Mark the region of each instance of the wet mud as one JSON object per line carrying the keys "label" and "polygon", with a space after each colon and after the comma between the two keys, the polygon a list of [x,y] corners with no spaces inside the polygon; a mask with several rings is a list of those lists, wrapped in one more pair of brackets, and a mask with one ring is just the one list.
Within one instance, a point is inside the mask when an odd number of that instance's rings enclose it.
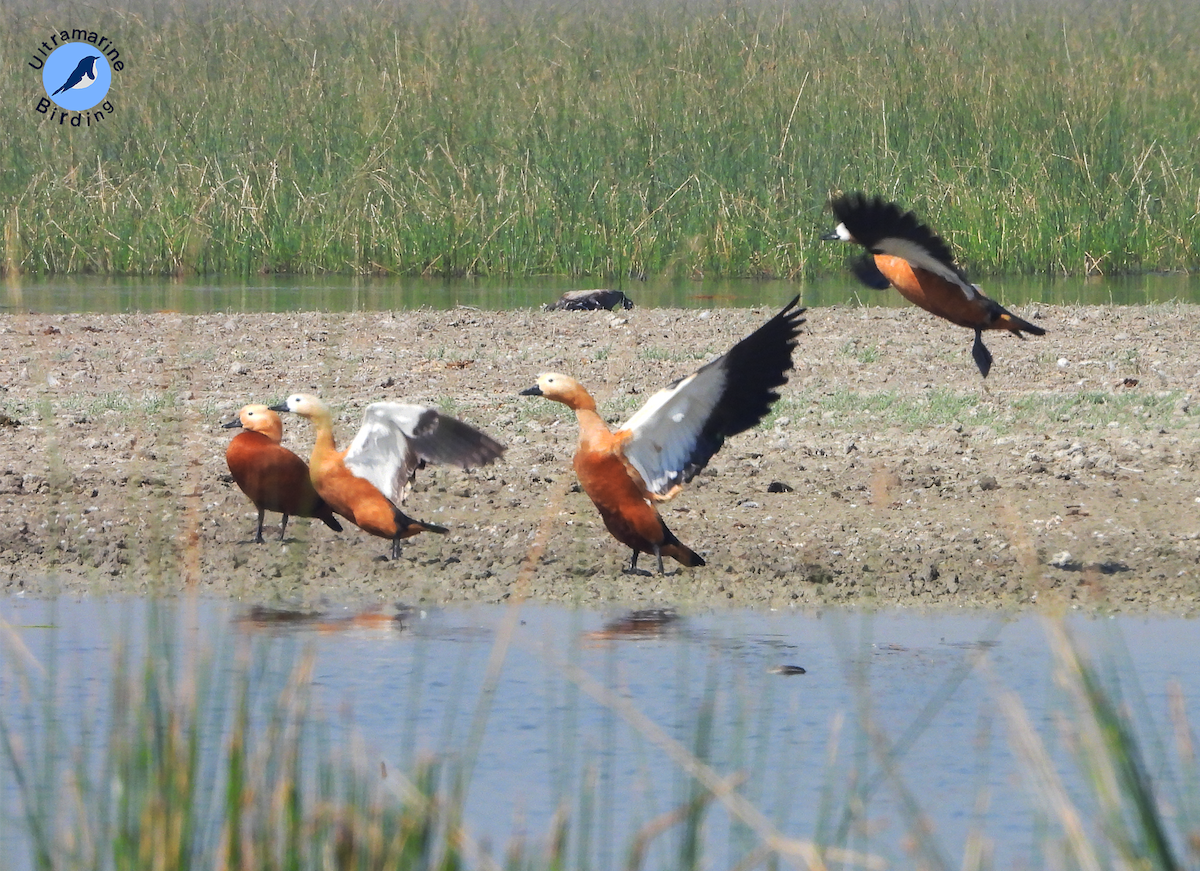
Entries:
{"label": "wet mud", "polygon": [[[402,605],[533,600],[640,608],[853,605],[1194,611],[1200,598],[1200,415],[1192,405],[1200,370],[1193,348],[1197,306],[1026,307],[1019,312],[1049,331],[1041,338],[986,337],[996,361],[985,382],[970,359],[971,334],[911,308],[826,308],[810,310],[783,397],[762,427],[730,439],[702,474],[661,510],[670,528],[709,563],[698,570],[668,565],[667,576],[624,574],[629,554],[609,536],[570,471],[576,424],[564,406],[517,394],[545,369],[572,373],[591,390],[610,423],[622,422],[656,390],[718,355],[773,314],[773,310],[483,311],[468,309],[387,313],[48,315],[0,315],[0,355],[7,375],[0,392],[0,588],[7,594],[125,594],[201,592],[260,604],[318,608],[327,602]],[[275,403],[296,390],[317,393],[333,407],[339,443],[349,444],[368,402],[384,399],[431,403],[482,428],[509,446],[501,462],[472,472],[434,467],[419,473],[405,512],[451,530],[406,541],[399,561],[386,560],[390,544],[347,526],[341,535],[313,521],[294,519],[279,543],[279,515],[268,515],[264,544],[253,544],[256,511],[230,478],[223,453],[234,431],[220,428],[247,402]],[[305,421],[287,418],[283,443],[306,457],[312,436]]]}

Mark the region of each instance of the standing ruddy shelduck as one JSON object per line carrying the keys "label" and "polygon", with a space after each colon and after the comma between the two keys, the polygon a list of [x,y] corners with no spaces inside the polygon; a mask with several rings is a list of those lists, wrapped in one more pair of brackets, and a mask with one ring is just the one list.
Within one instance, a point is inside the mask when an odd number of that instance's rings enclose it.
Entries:
{"label": "standing ruddy shelduck", "polygon": [[956,263],[948,244],[918,220],[912,212],[903,212],[898,205],[877,198],[869,199],[860,192],[833,199],[831,207],[839,223],[835,230],[823,236],[823,240],[855,242],[865,247],[869,254],[854,265],[855,275],[865,284],[878,290],[893,286],[909,301],[955,324],[975,330],[972,354],[982,376],[988,376],[993,358],[981,339],[982,330],[1006,330],[1024,339],[1023,332],[1041,336],[1045,330],[1014,315],[982,292],[979,286],[971,283]]}
{"label": "standing ruddy shelduck", "polygon": [[309,463],[311,479],[318,494],[339,514],[371,534],[392,540],[392,560],[399,557],[399,541],[424,531],[446,533],[446,528],[414,520],[399,510],[417,470],[427,463],[447,463],[467,468],[491,462],[499,457],[506,448],[478,430],[432,408],[416,405],[382,402],[367,406],[362,426],[347,450],[338,451],[335,444],[330,410],[319,398],[305,394],[295,394],[270,410],[296,413],[310,420],[316,428],[316,438]]}
{"label": "standing ruddy shelduck", "polygon": [[265,512],[269,510],[283,513],[279,539],[283,540],[289,516],[317,517],[333,530],[343,531],[328,504],[318,495],[311,482],[308,467],[302,459],[282,445],[282,424],[279,416],[265,405],[249,404],[240,410],[238,419],[224,424],[223,428],[242,427],[245,431],[234,437],[227,447],[226,458],[231,474],[241,490],[251,499],[258,511],[258,521],[254,542],[263,543],[262,532]]}
{"label": "standing ruddy shelduck", "polygon": [[521,392],[562,402],[574,410],[581,430],[573,465],[582,488],[596,505],[610,534],[633,550],[628,573],[636,573],[639,553],[655,554],[660,575],[665,555],[688,567],[704,566],[704,559],[680,542],[662,520],[653,504],[671,499],[700,471],[728,438],[759,423],[779,395],[774,389],[786,383],[804,308],[796,308],[798,296],[777,315],[722,356],[657,393],[623,426],[613,433],[596,411],[596,403],[580,383],[565,375],[550,373],[539,375],[536,385]]}

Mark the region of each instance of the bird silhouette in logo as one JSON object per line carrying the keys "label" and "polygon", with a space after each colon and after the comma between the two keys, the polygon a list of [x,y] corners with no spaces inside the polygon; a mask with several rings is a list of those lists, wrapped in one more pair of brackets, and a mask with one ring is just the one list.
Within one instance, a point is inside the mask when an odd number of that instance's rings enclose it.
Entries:
{"label": "bird silhouette in logo", "polygon": [[80,89],[88,87],[96,81],[95,61],[101,57],[93,55],[82,58],[62,86],[50,95],[55,96],[69,89]]}

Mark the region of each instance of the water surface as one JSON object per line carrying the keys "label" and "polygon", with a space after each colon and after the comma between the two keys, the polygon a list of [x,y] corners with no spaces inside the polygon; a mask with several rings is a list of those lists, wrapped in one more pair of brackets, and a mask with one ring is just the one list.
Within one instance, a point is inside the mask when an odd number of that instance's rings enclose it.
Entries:
{"label": "water surface", "polygon": [[[405,772],[418,758],[476,759],[467,806],[467,827],[476,838],[500,850],[515,836],[544,839],[559,805],[589,820],[597,867],[616,867],[637,829],[687,800],[689,783],[660,741],[592,691],[627,701],[670,738],[696,751],[702,710],[712,710],[711,741],[698,750],[720,775],[745,778],[741,790],[788,836],[839,841],[886,857],[893,867],[909,867],[912,824],[898,796],[914,796],[949,867],[960,867],[970,829],[980,828],[995,848],[998,868],[1038,863],[1040,821],[1008,742],[998,704],[1001,692],[1016,693],[1076,794],[1088,801],[1055,721],[1064,711],[1041,619],[966,613],[742,612],[683,615],[660,632],[601,635],[614,615],[545,606],[473,607],[414,613],[407,622],[379,628],[349,628],[336,624],[247,622],[244,606],[205,600],[172,616],[180,642],[216,651],[257,650],[255,661],[269,662],[281,687],[302,649],[315,655],[316,715],[328,722],[334,744],[360,734],[370,763]],[[0,709],[10,731],[42,733],[53,715],[69,737],[81,722],[102,719],[112,674],[112,651],[118,640],[143,644],[150,604],[142,600],[34,600],[0,599],[0,617],[9,624],[0,671]],[[1198,649],[1200,623],[1161,616],[1076,619],[1070,624],[1111,668],[1139,720],[1152,775],[1169,796],[1179,786],[1169,744],[1168,687],[1177,682],[1188,701],[1200,695],[1200,672],[1183,652]],[[707,860],[715,867],[732,867],[757,841],[716,806],[707,814]],[[25,857],[13,869],[28,867],[12,771],[1,760],[0,855]],[[18,682],[30,662],[55,663],[54,705],[38,702],[46,681]],[[501,649],[505,659],[491,704],[482,692],[489,661]],[[669,867],[673,832],[655,841],[648,867]],[[895,775],[882,776],[880,740],[897,748]],[[848,812],[855,783],[865,789],[860,813]],[[509,619],[517,621],[511,645],[497,647]],[[486,724],[476,753],[469,736],[475,722]],[[805,674],[779,675],[779,666],[802,667]],[[14,638],[28,652],[14,659]]]}
{"label": "water surface", "polygon": [[[612,282],[565,278],[460,280],[291,276],[262,276],[250,280],[205,278],[163,279],[68,276],[63,277],[10,279],[0,293],[0,302],[8,311],[55,313],[85,312],[108,313],[175,311],[193,314],[213,312],[374,311],[411,309],[426,306],[441,310],[463,305],[492,310],[535,307],[555,300],[566,290],[615,286],[641,306],[694,308],[764,306],[776,307],[799,293],[805,306],[852,305],[908,306],[894,291],[871,291],[847,276],[810,282],[733,280],[667,280]],[[1010,306],[1030,303],[1128,305],[1175,301],[1200,303],[1200,276],[1151,274],[1098,279],[1000,278],[980,281],[989,295]]]}

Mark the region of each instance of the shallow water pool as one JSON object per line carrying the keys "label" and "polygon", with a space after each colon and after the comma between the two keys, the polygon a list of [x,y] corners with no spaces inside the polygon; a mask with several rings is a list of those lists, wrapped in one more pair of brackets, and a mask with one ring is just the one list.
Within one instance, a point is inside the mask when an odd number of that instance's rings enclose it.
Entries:
{"label": "shallow water pool", "polygon": [[[517,837],[535,845],[549,838],[556,809],[570,814],[578,850],[599,868],[617,867],[638,830],[688,801],[694,781],[678,762],[681,751],[698,757],[761,813],[771,828],[789,837],[819,840],[882,857],[889,867],[910,867],[919,860],[958,868],[973,850],[992,851],[995,867],[1040,866],[1056,825],[1038,812],[1006,723],[1008,700],[1017,700],[1083,809],[1092,801],[1063,738],[1071,736],[1070,700],[1056,682],[1046,623],[1039,617],[966,613],[760,612],[602,614],[548,606],[480,607],[408,612],[367,621],[336,609],[320,614],[254,610],[226,601],[179,602],[165,608],[140,600],[36,600],[0,599],[3,635],[0,698],[5,729],[16,737],[59,733],[64,757],[102,747],[117,646],[154,650],[155,633],[194,656],[214,656],[227,675],[255,667],[282,688],[299,660],[312,655],[313,718],[335,746],[360,742],[367,770],[406,772],[421,758],[471,762],[465,824],[473,839],[499,853]],[[1172,808],[1181,793],[1169,714],[1172,686],[1186,703],[1200,697],[1200,673],[1190,655],[1200,640],[1200,623],[1165,617],[1070,618],[1068,625],[1133,712],[1149,771]],[[714,801],[705,814],[705,861],[713,867],[733,867],[760,842],[753,827]],[[34,868],[15,771],[7,754],[0,762],[0,852],[11,869]],[[647,867],[669,867],[679,834],[669,829],[650,841]]]}
{"label": "shallow water pool", "polygon": [[[613,287],[622,290],[640,307],[715,308],[762,306],[775,308],[799,293],[803,305],[814,307],[835,305],[908,306],[898,293],[871,291],[847,275],[804,282],[777,280],[695,280],[661,279],[617,282],[570,278],[456,280],[327,276],[269,276],[244,279],[197,277],[182,279],[70,276],[41,278],[13,278],[0,289],[0,311],[52,313],[95,313],[112,314],[168,310],[192,314],[218,312],[371,311],[408,310],[424,306],[446,310],[462,304],[492,311],[537,307],[555,300],[565,291],[583,288]],[[999,277],[978,279],[988,295],[1010,307],[1030,304],[1141,305],[1174,301],[1200,303],[1200,275],[1151,274],[1105,278]]]}

